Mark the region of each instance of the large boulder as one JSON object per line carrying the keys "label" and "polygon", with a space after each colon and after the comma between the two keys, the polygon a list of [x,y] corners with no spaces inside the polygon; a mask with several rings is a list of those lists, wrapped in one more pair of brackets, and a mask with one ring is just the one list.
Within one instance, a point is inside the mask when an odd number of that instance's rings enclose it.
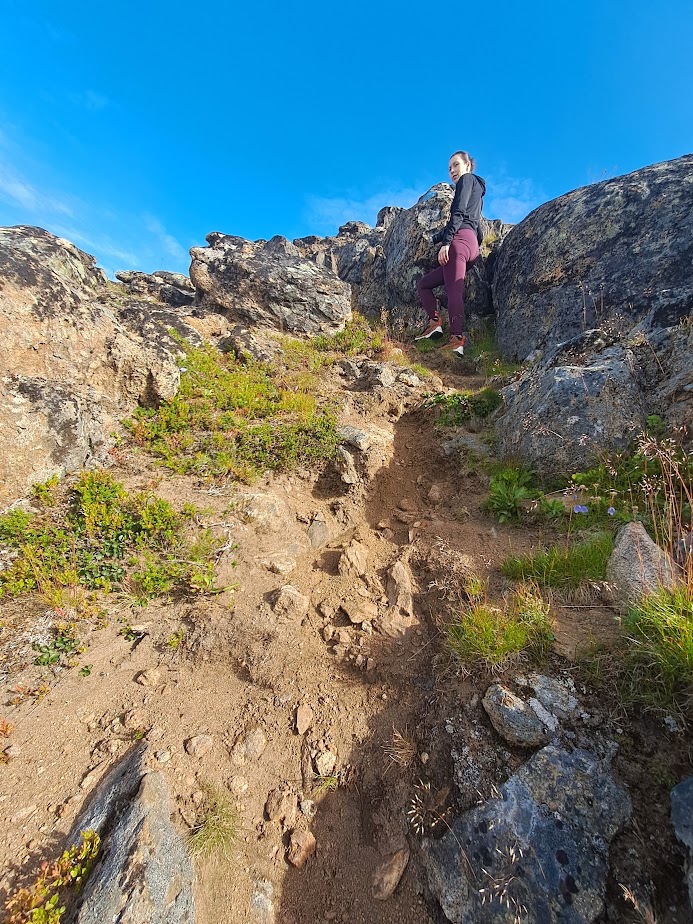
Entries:
{"label": "large boulder", "polygon": [[348,284],[342,282],[326,261],[322,265],[301,255],[299,247],[279,236],[267,241],[250,242],[242,238],[213,232],[207,236],[208,248],[191,248],[190,278],[197,291],[197,303],[204,308],[222,312],[233,321],[272,329],[311,334],[331,334],[341,330],[351,314],[351,293]]}
{"label": "large boulder", "polygon": [[611,346],[584,359],[563,354],[556,358],[556,365],[539,365],[527,371],[503,390],[506,411],[496,422],[499,452],[504,457],[522,459],[544,478],[560,478],[590,467],[604,449],[626,449],[645,424],[649,408],[632,369],[632,354],[622,346]]}
{"label": "large boulder", "polygon": [[499,347],[508,358],[523,360],[538,349],[543,350],[580,335],[585,329],[612,325],[624,332],[652,312],[657,327],[669,327],[691,312],[693,304],[693,275],[691,271],[691,249],[693,245],[693,154],[567,193],[537,208],[509,233],[499,252],[493,279],[493,292]]}
{"label": "large boulder", "polygon": [[501,788],[500,797],[491,799],[456,819],[442,840],[426,842],[425,849],[429,885],[447,920],[455,924],[488,924],[502,920],[521,920],[527,924],[587,924],[597,919],[604,909],[609,843],[630,818],[631,806],[627,793],[618,787],[606,769],[592,754],[583,750],[566,751],[551,744],[537,753]]}
{"label": "large boulder", "polygon": [[153,404],[176,393],[180,376],[175,357],[179,348],[167,331],[172,326],[191,339],[200,338],[180,313],[162,304],[127,296],[122,288],[109,282],[92,257],[42,229],[22,226],[0,230],[0,509],[27,492],[32,484],[79,468],[106,448],[117,423],[139,403]]}

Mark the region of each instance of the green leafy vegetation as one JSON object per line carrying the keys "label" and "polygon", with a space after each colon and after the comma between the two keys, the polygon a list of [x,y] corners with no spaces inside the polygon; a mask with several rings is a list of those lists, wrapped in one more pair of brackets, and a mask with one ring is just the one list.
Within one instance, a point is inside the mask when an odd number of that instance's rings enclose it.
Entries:
{"label": "green leafy vegetation", "polygon": [[600,582],[605,579],[607,563],[613,548],[613,539],[609,533],[603,533],[579,543],[565,547],[553,547],[545,551],[541,551],[529,556],[509,556],[501,566],[502,573],[513,580],[532,581],[543,587],[575,590],[583,584]]}
{"label": "green leafy vegetation", "polygon": [[519,519],[525,507],[527,501],[534,497],[536,492],[529,488],[532,481],[532,473],[523,468],[505,466],[498,469],[492,476],[487,506],[498,518],[501,523]]}
{"label": "green leafy vegetation", "polygon": [[44,862],[34,883],[9,895],[5,904],[5,909],[9,915],[7,919],[8,924],[60,924],[70,903],[79,892],[92,869],[100,848],[100,837],[96,832],[90,830],[81,832],[80,842],[64,851],[58,859],[52,863]]}
{"label": "green leafy vegetation", "polygon": [[438,409],[437,424],[442,427],[457,427],[474,416],[484,418],[489,416],[501,406],[501,398],[499,392],[492,388],[483,388],[476,392],[468,391],[456,392],[449,394],[437,393],[427,398],[424,403],[426,408],[434,407]]}
{"label": "green leafy vegetation", "polygon": [[188,839],[189,850],[194,857],[212,858],[217,857],[230,858],[232,848],[238,839],[240,831],[240,815],[228,791],[224,788],[207,782],[203,787],[205,799],[202,815],[199,822],[193,829]]}
{"label": "green leafy vegetation", "polygon": [[446,627],[446,636],[448,648],[466,671],[473,665],[482,665],[490,671],[502,671],[523,658],[530,658],[540,661],[546,654],[553,638],[552,625],[548,603],[542,599],[536,588],[528,584],[518,588],[503,609],[493,605],[486,599],[482,586],[477,587],[475,595],[470,603],[455,620]]}
{"label": "green leafy vegetation", "polygon": [[367,355],[371,356],[381,352],[384,348],[386,343],[386,334],[384,330],[373,329],[363,315],[353,314],[342,331],[330,336],[324,335],[318,336],[312,341],[316,350],[323,353],[334,352],[344,355]]}
{"label": "green leafy vegetation", "polygon": [[38,666],[51,666],[61,663],[69,663],[70,657],[85,650],[76,635],[76,628],[73,623],[67,626],[63,625],[57,626],[57,636],[45,645],[35,644],[34,647],[38,654],[34,662]]}
{"label": "green leafy vegetation", "polygon": [[[0,596],[16,597],[24,593],[41,592],[54,607],[81,601],[79,590],[107,592],[125,587],[139,604],[176,589],[182,592],[205,593],[215,591],[213,567],[209,560],[214,551],[216,541],[206,532],[193,543],[188,540],[183,529],[186,519],[175,512],[166,501],[147,491],[131,494],[105,470],[84,471],[75,484],[64,493],[64,501],[38,514],[28,514],[18,508],[0,517],[0,543],[14,550],[15,556],[10,566],[0,573]],[[40,651],[41,663],[55,664],[73,642],[59,634],[57,639]]]}
{"label": "green leafy vegetation", "polygon": [[249,482],[261,471],[271,469],[286,470],[332,458],[337,446],[336,423],[333,410],[320,406],[312,390],[314,383],[311,375],[302,378],[290,369],[272,370],[258,364],[243,364],[209,346],[197,348],[181,342],[183,352],[181,386],[175,397],[156,408],[139,408],[132,419],[124,422],[133,440],[162,461],[166,466],[179,473],[193,473],[205,477],[226,477]]}

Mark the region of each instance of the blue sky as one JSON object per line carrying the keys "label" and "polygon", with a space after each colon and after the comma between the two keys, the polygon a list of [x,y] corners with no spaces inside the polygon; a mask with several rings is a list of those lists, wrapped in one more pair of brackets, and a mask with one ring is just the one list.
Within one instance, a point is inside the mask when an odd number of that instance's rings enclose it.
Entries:
{"label": "blue sky", "polygon": [[488,180],[485,215],[515,222],[544,201],[577,187],[693,151],[693,3],[615,2],[443,4],[353,0],[347,4],[304,2],[203,4],[121,0],[120,4],[0,0],[3,53],[0,57],[0,225],[36,224],[67,238],[97,257],[104,269],[188,270],[188,248],[201,245],[212,229],[249,238],[334,234],[345,220],[373,221],[383,204],[410,205],[434,183],[445,179],[449,154],[462,147],[478,159],[477,172]]}

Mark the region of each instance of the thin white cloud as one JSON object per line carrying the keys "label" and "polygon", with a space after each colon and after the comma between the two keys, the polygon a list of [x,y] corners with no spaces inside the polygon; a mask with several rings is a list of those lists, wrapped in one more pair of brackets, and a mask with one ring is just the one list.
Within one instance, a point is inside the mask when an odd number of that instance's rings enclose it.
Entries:
{"label": "thin white cloud", "polygon": [[188,257],[188,253],[184,247],[171,235],[167,233],[161,222],[155,216],[145,213],[144,218],[145,226],[149,232],[155,235],[162,248],[166,252],[177,261],[185,261]]}
{"label": "thin white cloud", "polygon": [[44,212],[72,217],[74,213],[72,206],[62,199],[44,190],[39,189],[8,164],[0,161],[0,200],[14,206],[18,206],[33,214]]}
{"label": "thin white cloud", "polygon": [[366,198],[348,197],[328,197],[308,196],[307,201],[306,218],[314,233],[333,234],[342,225],[349,221],[362,221],[374,226],[379,209],[389,205],[408,208],[416,202],[421,195],[421,191],[412,189],[403,189],[394,191],[383,191]]}
{"label": "thin white cloud", "polygon": [[98,256],[99,260],[107,257],[119,261],[122,265],[117,267],[118,269],[127,268],[138,268],[140,259],[136,253],[125,250],[113,242],[107,235],[94,235],[74,227],[53,226],[52,232],[85,250],[90,254]]}
{"label": "thin white cloud", "polygon": [[508,223],[516,223],[522,220],[527,214],[546,201],[547,197],[543,192],[532,180],[525,178],[518,178],[502,174],[486,176],[487,188],[484,206],[484,214],[490,218],[499,218]]}

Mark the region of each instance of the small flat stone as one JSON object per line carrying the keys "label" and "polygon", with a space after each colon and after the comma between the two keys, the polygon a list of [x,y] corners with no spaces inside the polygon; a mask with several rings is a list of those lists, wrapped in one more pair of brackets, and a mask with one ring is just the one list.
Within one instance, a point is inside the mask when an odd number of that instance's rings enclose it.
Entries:
{"label": "small flat stone", "polygon": [[346,601],[342,603],[341,607],[347,615],[352,624],[362,624],[367,621],[371,622],[378,617],[378,609],[376,604],[369,600],[361,600],[359,601]]}
{"label": "small flat stone", "polygon": [[366,574],[368,563],[368,550],[365,545],[354,540],[350,544],[341,554],[338,566],[338,571],[340,575],[361,577]]}
{"label": "small flat stone", "polygon": [[291,824],[294,822],[297,802],[295,794],[290,790],[286,788],[279,788],[271,791],[268,795],[265,806],[265,814],[270,821]]}
{"label": "small flat stone", "polygon": [[192,737],[185,742],[185,750],[190,755],[199,758],[203,757],[211,751],[213,744],[213,738],[209,735],[200,735]]}
{"label": "small flat stone", "polygon": [[294,831],[291,836],[288,853],[288,860],[290,864],[296,868],[301,869],[314,854],[316,850],[316,840],[313,834],[308,831]]}
{"label": "small flat stone", "polygon": [[162,671],[158,668],[149,668],[139,673],[136,678],[136,681],[139,685],[152,688],[158,687],[161,683],[162,679]]}
{"label": "small flat stone", "polygon": [[309,704],[303,704],[298,707],[296,715],[296,729],[299,735],[302,736],[308,731],[312,724],[314,716],[313,710]]}
{"label": "small flat stone", "polygon": [[493,684],[486,690],[482,703],[497,733],[510,744],[522,747],[533,747],[546,744],[550,738],[550,732],[531,707],[508,689],[499,684]]}
{"label": "small flat stone", "polygon": [[88,790],[94,787],[96,783],[100,778],[106,766],[106,762],[104,761],[99,764],[86,774],[80,784],[80,789]]}
{"label": "small flat stone", "polygon": [[372,895],[377,900],[383,901],[389,899],[393,894],[399,883],[409,861],[410,851],[408,846],[404,846],[380,865],[374,874],[372,886]]}

